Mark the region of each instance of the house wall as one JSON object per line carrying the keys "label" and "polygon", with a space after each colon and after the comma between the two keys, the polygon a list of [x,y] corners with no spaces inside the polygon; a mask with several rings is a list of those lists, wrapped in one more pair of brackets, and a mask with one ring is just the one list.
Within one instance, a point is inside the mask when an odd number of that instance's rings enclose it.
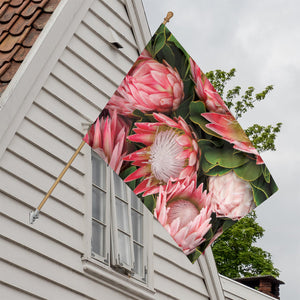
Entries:
{"label": "house wall", "polygon": [[247,286],[237,282],[231,279],[224,276],[220,275],[221,282],[224,290],[225,299],[228,300],[246,300],[250,299],[261,300],[273,300],[277,298],[275,298],[268,295],[260,292]]}
{"label": "house wall", "polygon": [[[80,23],[62,51],[20,122],[16,125],[17,129],[0,159],[0,195],[1,217],[0,221],[1,235],[0,247],[1,265],[1,299],[209,299],[209,294],[204,280],[204,276],[198,263],[191,265],[166,232],[157,222],[153,220],[153,266],[150,270],[148,287],[107,268],[103,271],[106,275],[85,271],[82,258],[86,257],[88,238],[87,202],[91,200],[90,163],[90,148],[85,146],[50,197],[34,225],[28,223],[28,213],[38,205],[66,163],[80,143],[87,126],[93,122],[134,62],[140,50],[137,45],[136,28],[132,28],[133,16],[129,19],[125,6],[132,5],[131,1],[111,0],[93,0]],[[119,50],[112,48],[109,42],[110,37],[109,26],[117,33],[123,48]],[[38,62],[46,65],[49,54],[45,48],[45,59]],[[62,1],[61,10],[68,1]],[[115,282],[123,282],[120,286]]]}

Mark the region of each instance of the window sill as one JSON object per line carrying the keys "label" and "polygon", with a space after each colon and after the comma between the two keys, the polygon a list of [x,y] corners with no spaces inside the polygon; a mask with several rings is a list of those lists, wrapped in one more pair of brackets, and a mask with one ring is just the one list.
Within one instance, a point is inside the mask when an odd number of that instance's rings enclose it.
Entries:
{"label": "window sill", "polygon": [[124,294],[128,294],[128,296],[135,296],[139,299],[155,300],[155,291],[146,285],[139,281],[121,274],[113,270],[109,267],[104,265],[103,266],[97,263],[92,259],[86,258],[82,258],[83,266],[83,270],[88,274],[98,278],[103,281],[107,283],[113,289],[121,292]]}

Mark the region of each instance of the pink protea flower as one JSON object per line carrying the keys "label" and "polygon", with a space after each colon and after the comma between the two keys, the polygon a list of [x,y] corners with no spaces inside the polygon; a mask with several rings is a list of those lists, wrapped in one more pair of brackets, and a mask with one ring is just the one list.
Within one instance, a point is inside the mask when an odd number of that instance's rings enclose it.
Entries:
{"label": "pink protea flower", "polygon": [[139,168],[124,180],[127,182],[143,177],[143,181],[138,185],[134,191],[137,194],[144,192],[144,196],[151,194],[158,193],[160,185],[166,185],[169,179],[177,180],[194,174],[199,168],[199,150],[195,135],[190,129],[182,117],[172,119],[162,114],[153,113],[153,117],[159,122],[153,123],[135,123],[136,127],[134,130],[135,134],[128,137],[130,141],[144,144],[145,147],[130,154],[123,158],[125,161],[134,161],[131,163]]}
{"label": "pink protea flower", "polygon": [[92,147],[105,162],[110,165],[113,170],[118,174],[119,174],[123,161],[123,157],[127,154],[126,139],[129,132],[129,126],[122,118],[117,115],[116,111],[112,111],[111,116],[107,115],[106,117],[100,115],[100,116],[96,121],[90,128],[88,132],[85,136],[83,140]]}
{"label": "pink protea flower", "polygon": [[229,113],[225,114],[211,113],[202,113],[201,115],[205,118],[211,123],[205,126],[218,134],[222,136],[223,139],[233,144],[235,149],[248,153],[256,155],[256,164],[262,164],[264,163],[261,157],[258,152],[252,144],[248,137],[235,118]]}
{"label": "pink protea flower", "polygon": [[196,188],[196,174],[192,177],[187,177],[184,179],[177,182],[172,182],[170,179],[166,186],[160,186],[159,193],[157,198],[156,207],[154,211],[154,215],[158,220],[167,230],[186,255],[194,252],[196,247],[200,245],[204,241],[204,237],[211,227],[210,221],[212,211],[210,205],[210,196],[206,192],[202,190],[203,184]]}
{"label": "pink protea flower", "polygon": [[241,179],[232,171],[222,176],[213,176],[209,178],[209,193],[211,196],[211,201],[212,209],[218,217],[227,217],[231,219],[236,220],[240,219],[249,213],[255,206],[253,199],[253,194],[252,189],[249,183]]}
{"label": "pink protea flower", "polygon": [[111,98],[107,105],[107,108],[116,110],[120,115],[132,116],[133,111],[137,109],[143,112],[154,112],[152,111],[167,113],[174,111],[178,108],[184,96],[183,89],[183,83],[177,71],[170,66],[167,62],[161,63],[149,57],[150,56],[145,50],[131,70],[126,76],[117,90]]}
{"label": "pink protea flower", "polygon": [[221,97],[217,92],[210,82],[206,77],[199,67],[194,61],[191,57],[190,59],[191,71],[194,83],[195,83],[195,90],[201,101],[202,100],[203,100],[208,111],[221,113],[225,113],[229,110]]}

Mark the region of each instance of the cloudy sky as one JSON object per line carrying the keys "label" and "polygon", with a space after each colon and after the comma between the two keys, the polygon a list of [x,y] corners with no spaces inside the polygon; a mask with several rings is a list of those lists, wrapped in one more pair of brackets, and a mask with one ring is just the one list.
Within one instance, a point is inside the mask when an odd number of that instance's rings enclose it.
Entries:
{"label": "cloudy sky", "polygon": [[169,10],[174,11],[174,16],[167,26],[204,72],[217,69],[228,70],[236,68],[236,78],[232,83],[246,88],[250,86],[256,87],[258,92],[268,85],[274,85],[274,89],[265,100],[239,120],[243,128],[254,123],[265,125],[282,122],[283,126],[276,142],[277,152],[264,152],[262,156],[280,190],[262,205],[256,209],[259,224],[266,230],[263,238],[258,245],[272,254],[275,266],[281,270],[280,279],[286,283],[281,286],[281,300],[295,299],[299,292],[298,282],[300,277],[300,227],[299,223],[300,201],[300,182],[297,170],[300,166],[300,124],[300,20],[299,16],[300,4],[299,0],[262,0],[258,1],[248,0],[214,0],[210,1],[198,0],[183,1],[179,0],[143,0],[148,22],[153,34]]}

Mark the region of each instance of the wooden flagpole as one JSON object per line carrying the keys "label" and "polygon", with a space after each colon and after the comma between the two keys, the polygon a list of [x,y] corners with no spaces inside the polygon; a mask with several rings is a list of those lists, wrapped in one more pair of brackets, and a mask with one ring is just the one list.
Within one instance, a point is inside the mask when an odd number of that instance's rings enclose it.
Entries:
{"label": "wooden flagpole", "polygon": [[173,13],[174,12],[170,11],[166,14],[168,15],[164,18],[163,24],[166,25],[166,23],[170,22],[168,21],[173,17]]}
{"label": "wooden flagpole", "polygon": [[[52,193],[55,188],[71,165],[74,160],[81,150],[85,143],[83,140],[65,167],[57,178],[56,180],[47,193],[35,211],[31,211],[29,214],[29,220],[30,224],[33,224],[36,219],[38,219],[40,210],[43,206]],[[166,25],[173,16],[173,12],[169,11],[164,19],[163,24]]]}
{"label": "wooden flagpole", "polygon": [[48,192],[43,199],[35,211],[31,211],[29,215],[29,220],[30,224],[33,224],[36,219],[38,219],[39,213],[41,209],[49,197],[52,193],[55,188],[71,165],[74,160],[79,153],[80,151],[83,147],[85,143],[86,142],[82,140],[81,144],[79,146],[68,162],[65,167],[57,178],[53,185],[51,187]]}

